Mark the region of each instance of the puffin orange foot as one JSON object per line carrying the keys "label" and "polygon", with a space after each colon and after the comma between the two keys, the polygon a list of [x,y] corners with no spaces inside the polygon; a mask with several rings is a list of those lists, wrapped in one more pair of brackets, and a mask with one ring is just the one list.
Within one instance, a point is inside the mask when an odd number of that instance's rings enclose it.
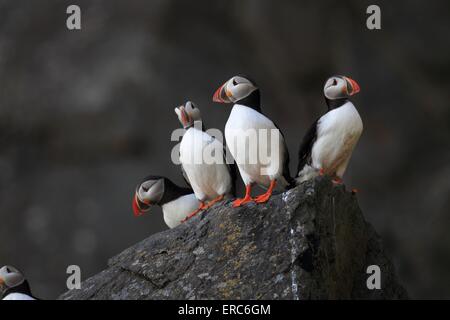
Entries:
{"label": "puffin orange foot", "polygon": [[242,205],[247,203],[252,202],[253,199],[249,196],[247,198],[247,196],[243,198],[237,199],[234,201],[233,202],[233,207],[238,207],[242,206]]}
{"label": "puffin orange foot", "polygon": [[248,203],[252,201],[253,200],[251,196],[251,184],[247,184],[246,186],[246,190],[244,198],[237,199],[234,201],[232,206],[235,207],[239,207],[246,203]]}
{"label": "puffin orange foot", "polygon": [[355,188],[354,189],[353,188],[351,192],[353,193],[351,194],[355,194],[359,192],[359,190]]}
{"label": "puffin orange foot", "polygon": [[324,170],[322,167],[319,171],[319,175],[322,176],[326,175],[325,174]]}
{"label": "puffin orange foot", "polygon": [[340,178],[337,177],[332,180],[333,184],[338,185],[342,184],[343,182],[344,181]]}
{"label": "puffin orange foot", "polygon": [[222,201],[225,198],[223,197],[225,196],[221,195],[212,200],[206,205],[205,205],[204,209],[208,209],[212,207],[215,203]]}
{"label": "puffin orange foot", "polygon": [[257,203],[263,203],[267,202],[270,198],[274,189],[276,184],[276,180],[271,180],[270,185],[266,193],[260,195],[253,200]]}
{"label": "puffin orange foot", "polygon": [[272,194],[266,193],[264,194],[263,194],[255,198],[254,201],[257,203],[264,203],[266,202],[270,199],[271,195]]}
{"label": "puffin orange foot", "polygon": [[196,215],[201,211],[203,210],[200,209],[199,209],[195,210],[195,211],[191,213],[187,216],[181,221],[183,223],[187,221]]}
{"label": "puffin orange foot", "polygon": [[207,208],[207,206],[202,202],[201,201],[199,208],[194,211],[185,217],[181,222],[183,223],[190,219],[196,215],[200,212]]}

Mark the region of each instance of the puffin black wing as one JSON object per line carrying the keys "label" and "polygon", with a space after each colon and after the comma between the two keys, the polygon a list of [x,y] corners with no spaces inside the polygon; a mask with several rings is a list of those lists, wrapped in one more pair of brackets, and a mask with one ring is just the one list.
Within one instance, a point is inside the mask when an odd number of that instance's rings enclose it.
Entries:
{"label": "puffin black wing", "polygon": [[237,166],[233,158],[233,162],[228,164],[226,161],[226,155],[227,150],[225,145],[224,143],[223,150],[223,155],[224,163],[226,163],[230,174],[231,178],[232,187],[230,192],[233,197],[236,197],[236,188],[237,170]]}
{"label": "puffin black wing", "polygon": [[316,140],[317,136],[317,128],[319,120],[318,118],[309,129],[303,138],[302,142],[299,149],[299,153],[298,155],[299,161],[298,165],[297,174],[303,169],[306,164],[311,164],[311,154],[312,148]]}
{"label": "puffin black wing", "polygon": [[283,143],[284,151],[283,149],[284,154],[283,171],[282,175],[288,183],[289,184],[288,188],[294,186],[295,182],[293,178],[291,177],[290,172],[289,165],[290,161],[290,157],[287,144],[286,145],[286,140],[282,131],[281,131],[276,123],[272,121],[280,133],[283,139]]}

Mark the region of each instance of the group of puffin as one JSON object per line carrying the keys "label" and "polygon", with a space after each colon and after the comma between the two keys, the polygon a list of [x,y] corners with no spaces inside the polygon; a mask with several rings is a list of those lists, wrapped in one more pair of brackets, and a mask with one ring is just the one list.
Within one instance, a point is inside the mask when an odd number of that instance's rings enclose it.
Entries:
{"label": "group of puffin", "polygon": [[[292,178],[289,171],[289,153],[283,136],[274,122],[262,113],[260,99],[260,91],[256,84],[246,76],[239,75],[233,77],[223,84],[213,95],[213,102],[234,104],[225,128],[226,144],[236,163],[245,186],[245,196],[233,201],[233,207],[239,207],[249,202],[263,203],[268,201],[274,190],[285,190],[319,175],[329,175],[335,184],[340,184],[355,146],[358,141],[363,129],[362,121],[355,107],[348,99],[360,91],[359,85],[349,77],[341,76],[332,76],[326,81],[323,91],[328,111],[314,122],[304,137],[300,146],[297,179]],[[228,164],[225,160],[225,149],[222,143],[207,133],[202,123],[200,111],[193,102],[188,101],[182,106],[175,108],[175,112],[185,131],[180,146],[180,160],[183,177],[190,187],[180,187],[166,177],[154,175],[148,176],[137,186],[133,200],[133,210],[136,215],[140,215],[149,210],[151,205],[158,205],[162,207],[165,222],[171,229],[218,202],[235,197],[235,185],[236,175],[235,164]],[[28,282],[20,271],[11,266],[5,266],[0,269],[0,287],[4,288],[1,300],[37,300],[32,294]],[[240,134],[249,130],[259,131],[263,129],[276,135],[278,149],[270,150],[272,145],[263,145],[258,134],[256,146],[236,145]],[[215,156],[225,161],[211,162],[191,160],[195,158],[202,160],[206,148],[212,148],[220,153]],[[269,155],[268,162],[257,161],[253,162],[246,158],[253,153],[261,154],[260,148],[267,148],[264,154]],[[267,192],[252,198],[251,189],[255,184],[265,188]],[[244,155],[238,151],[239,146],[245,150]]]}
{"label": "group of puffin", "polygon": [[[256,83],[247,76],[237,75],[225,82],[213,95],[213,101],[219,103],[234,104],[225,127],[225,142],[236,163],[229,164],[225,161],[192,161],[192,159],[202,159],[208,147],[220,152],[216,157],[225,160],[225,148],[219,140],[207,133],[203,125],[200,110],[194,103],[189,101],[174,110],[185,131],[181,141],[179,158],[183,176],[189,187],[180,187],[165,177],[153,175],[146,177],[136,188],[132,206],[135,215],[138,216],[149,210],[151,205],[161,205],[166,224],[171,229],[222,200],[235,198],[236,164],[245,186],[245,195],[233,201],[232,206],[239,207],[249,202],[260,203],[267,202],[275,190],[283,191],[319,175],[330,175],[334,184],[340,184],[355,146],[363,130],[362,120],[354,105],[349,99],[360,91],[359,85],[349,77],[337,75],[329,78],[325,83],[323,92],[327,106],[327,112],[313,123],[301,142],[298,158],[299,162],[296,179],[292,178],[289,171],[289,153],[282,133],[272,120],[262,113],[260,91]],[[271,135],[276,134],[278,148],[271,150],[271,145],[262,144],[260,135],[256,135],[256,146],[250,146],[245,143],[238,143],[241,133],[250,130],[258,132],[265,130]],[[252,197],[251,190],[255,184],[267,190],[257,197]],[[256,156],[257,161],[248,161],[252,154],[269,156],[264,162]]]}

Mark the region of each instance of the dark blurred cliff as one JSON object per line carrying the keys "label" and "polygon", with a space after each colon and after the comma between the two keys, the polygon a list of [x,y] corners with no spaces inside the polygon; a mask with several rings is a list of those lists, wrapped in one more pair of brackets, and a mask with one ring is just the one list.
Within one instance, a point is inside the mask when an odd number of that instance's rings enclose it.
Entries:
{"label": "dark blurred cliff", "polygon": [[413,298],[450,298],[450,235],[447,231],[450,220],[448,212],[450,187],[450,113],[448,98],[450,73],[448,36],[450,30],[448,1],[379,1],[382,11],[382,31],[368,31],[365,25],[367,1],[255,1],[75,1],[82,8],[82,31],[68,31],[65,24],[68,1],[0,1],[0,220],[0,264],[15,264],[27,273],[36,295],[49,299],[65,291],[66,265],[79,264],[85,279],[103,269],[108,258],[153,233],[165,229],[159,209],[141,219],[133,219],[130,206],[132,193],[137,180],[149,173],[164,174],[182,184],[178,168],[170,163],[171,131],[179,125],[172,109],[189,98],[198,103],[208,127],[223,128],[230,108],[210,102],[214,90],[232,75],[243,72],[252,75],[261,87],[264,110],[284,131],[291,153],[291,169],[296,168],[299,141],[312,121],[326,110],[321,93],[324,80],[332,74],[350,75],[361,85],[362,91],[354,100],[363,118],[365,130],[345,176],[346,185],[359,188],[360,204],[367,218],[379,232],[397,268],[399,277]]}

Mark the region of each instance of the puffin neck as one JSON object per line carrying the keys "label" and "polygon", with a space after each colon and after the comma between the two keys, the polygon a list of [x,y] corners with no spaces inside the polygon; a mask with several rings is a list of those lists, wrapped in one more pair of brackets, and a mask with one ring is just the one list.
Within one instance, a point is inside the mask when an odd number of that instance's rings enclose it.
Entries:
{"label": "puffin neck", "polygon": [[188,125],[183,127],[186,131],[191,128],[196,126],[194,125],[198,122],[200,122],[201,126],[201,130],[204,131],[205,131],[205,127],[203,121],[199,120],[197,120]]}
{"label": "puffin neck", "polygon": [[163,196],[159,202],[157,204],[161,206],[178,198],[185,195],[189,194],[193,192],[191,189],[187,188],[180,187],[171,181],[167,179],[165,179],[164,192]]}
{"label": "puffin neck", "polygon": [[259,112],[261,111],[260,102],[260,93],[259,89],[255,89],[251,94],[246,97],[235,102],[235,104],[239,104],[244,105],[253,109]]}
{"label": "puffin neck", "polygon": [[330,111],[334,109],[338,108],[345,104],[345,103],[349,101],[348,98],[330,99],[326,97],[325,96],[326,103],[328,107],[328,111]]}
{"label": "puffin neck", "polygon": [[32,297],[32,295],[30,287],[27,280],[26,279],[23,283],[15,287],[11,288],[9,288],[5,291],[4,292],[2,297],[0,298],[3,298],[10,294],[15,293],[20,293],[28,295]]}

